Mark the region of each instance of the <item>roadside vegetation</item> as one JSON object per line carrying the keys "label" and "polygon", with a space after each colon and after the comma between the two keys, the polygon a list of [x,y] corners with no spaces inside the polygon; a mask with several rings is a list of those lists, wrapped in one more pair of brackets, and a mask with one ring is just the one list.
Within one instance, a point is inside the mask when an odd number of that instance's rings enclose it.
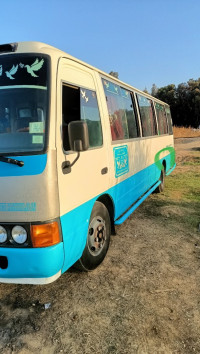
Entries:
{"label": "roadside vegetation", "polygon": [[200,117],[200,78],[196,79],[198,80],[191,79],[186,83],[182,83],[177,86],[173,84],[168,85],[164,87],[158,88],[153,83],[151,94],[161,100],[169,104],[170,106],[174,125],[179,126],[183,126],[187,127],[191,126],[195,128],[199,128],[200,124],[199,115]]}
{"label": "roadside vegetation", "polygon": [[191,127],[185,128],[187,127],[179,127],[175,126],[173,127],[174,137],[177,138],[185,138],[196,137],[200,137],[200,129],[195,129]]}
{"label": "roadside vegetation", "polygon": [[[193,137],[200,136],[200,132],[197,132],[199,135],[195,135],[196,132],[190,128],[174,128],[175,137],[182,137],[186,136],[191,138],[187,140],[185,144],[180,143],[180,146],[185,148],[180,150],[178,141],[180,140],[175,138],[176,161],[177,166],[172,175],[168,176],[165,180],[165,191],[160,195],[153,194],[144,204],[144,207],[151,215],[163,217],[163,220],[167,219],[170,223],[170,216],[173,215],[173,224],[174,222],[174,218],[177,219],[177,225],[182,225],[183,229],[187,229],[188,231],[199,232],[200,222],[200,138],[199,139],[199,145],[196,139],[196,146],[191,148],[190,145],[193,144]],[[151,202],[153,198],[154,203]]]}

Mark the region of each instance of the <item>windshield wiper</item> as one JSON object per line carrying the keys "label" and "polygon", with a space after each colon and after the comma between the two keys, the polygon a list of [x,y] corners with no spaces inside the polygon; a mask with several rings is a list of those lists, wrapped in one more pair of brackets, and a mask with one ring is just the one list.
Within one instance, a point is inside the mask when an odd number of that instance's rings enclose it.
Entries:
{"label": "windshield wiper", "polygon": [[21,161],[7,157],[3,156],[0,156],[0,161],[7,163],[14,164],[20,167],[23,167],[24,166],[24,162],[22,161]]}

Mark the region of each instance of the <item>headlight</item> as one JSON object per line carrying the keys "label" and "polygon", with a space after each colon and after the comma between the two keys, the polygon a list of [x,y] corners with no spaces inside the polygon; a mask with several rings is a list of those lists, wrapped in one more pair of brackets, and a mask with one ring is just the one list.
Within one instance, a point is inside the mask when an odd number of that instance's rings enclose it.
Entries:
{"label": "headlight", "polygon": [[26,242],[27,238],[27,231],[21,226],[15,226],[12,230],[12,237],[15,242],[19,244],[22,244]]}
{"label": "headlight", "polygon": [[7,239],[7,233],[4,227],[0,225],[0,243],[4,243]]}

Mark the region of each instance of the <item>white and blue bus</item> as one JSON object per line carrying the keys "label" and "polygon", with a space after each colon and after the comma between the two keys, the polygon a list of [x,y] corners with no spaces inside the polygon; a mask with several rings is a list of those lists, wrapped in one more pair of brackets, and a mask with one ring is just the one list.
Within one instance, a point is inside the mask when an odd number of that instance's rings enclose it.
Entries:
{"label": "white and blue bus", "polygon": [[43,284],[52,282],[73,265],[86,271],[96,268],[103,260],[108,250],[111,234],[115,233],[115,225],[121,224],[152,191],[162,192],[164,185],[164,178],[175,168],[172,125],[169,106],[155,98],[57,49],[45,44],[36,42],[21,42],[9,44],[0,45],[0,237],[0,282],[36,284]]}

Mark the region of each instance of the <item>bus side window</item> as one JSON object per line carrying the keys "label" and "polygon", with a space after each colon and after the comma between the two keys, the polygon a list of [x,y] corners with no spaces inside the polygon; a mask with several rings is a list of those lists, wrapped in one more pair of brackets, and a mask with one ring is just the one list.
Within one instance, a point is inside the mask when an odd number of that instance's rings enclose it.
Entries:
{"label": "bus side window", "polygon": [[168,106],[165,106],[165,111],[167,119],[168,125],[168,130],[170,135],[171,135],[173,134],[172,121],[170,109]]}
{"label": "bus side window", "polygon": [[95,147],[102,146],[103,142],[101,124],[99,111],[96,94],[94,91],[78,87],[63,85],[62,92],[62,124],[63,146],[65,151],[70,150],[68,132],[68,124],[72,121],[82,120],[86,121],[88,126],[89,140],[89,144],[90,148]]}
{"label": "bus side window", "polygon": [[136,94],[139,107],[140,114],[142,127],[142,133],[143,137],[153,136],[157,134],[156,131],[156,124],[153,109],[153,105],[152,100],[149,99],[139,94]]}
{"label": "bus side window", "polygon": [[80,120],[80,90],[76,87],[69,86],[63,85],[62,90],[62,125],[63,145],[65,151],[66,151],[70,150],[68,132],[68,124],[72,121]]}
{"label": "bus side window", "polygon": [[124,114],[126,115],[128,127],[129,136],[130,140],[132,138],[137,138],[139,135],[139,129],[137,120],[136,116],[136,112],[134,104],[134,98],[131,94],[130,92],[123,88],[121,88],[121,93],[123,98]]}
{"label": "bus side window", "polygon": [[167,134],[168,132],[167,118],[165,114],[164,107],[164,106],[160,104],[155,102],[155,108],[157,117],[158,125],[158,135]]}
{"label": "bus side window", "polygon": [[103,142],[102,134],[102,130],[100,116],[97,100],[96,93],[93,91],[86,89],[82,88],[80,89],[81,99],[81,120],[82,120],[86,121],[88,126],[89,140],[89,146],[91,147],[95,147],[102,146]]}
{"label": "bus side window", "polygon": [[127,139],[129,138],[128,126],[126,113],[123,100],[121,93],[121,89],[118,85],[104,79],[102,79],[105,94],[106,98],[108,111],[109,115],[111,133],[112,137],[112,141]]}

